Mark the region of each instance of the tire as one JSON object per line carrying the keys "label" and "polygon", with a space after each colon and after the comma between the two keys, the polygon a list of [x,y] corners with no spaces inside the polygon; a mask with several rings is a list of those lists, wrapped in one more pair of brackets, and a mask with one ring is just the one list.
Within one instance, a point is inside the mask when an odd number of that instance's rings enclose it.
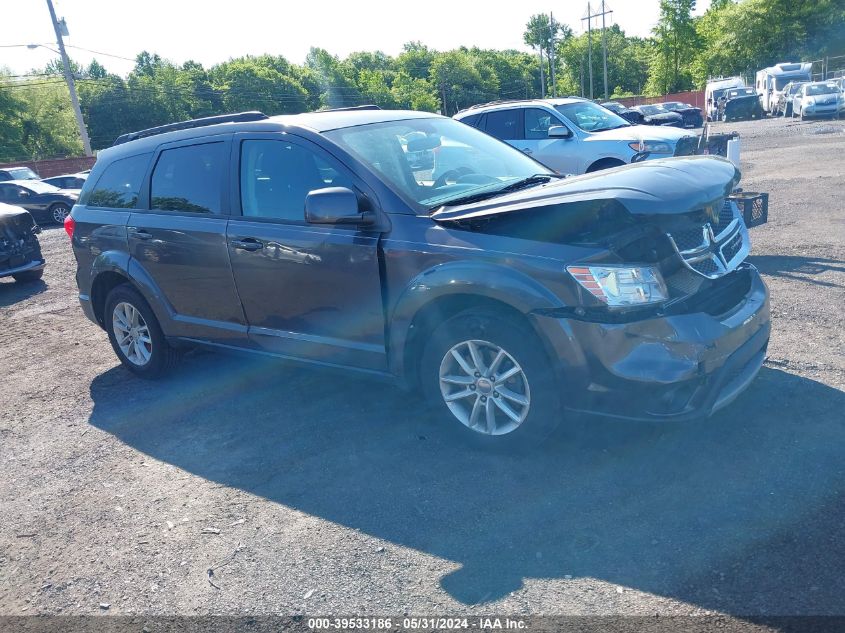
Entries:
{"label": "tire", "polygon": [[41,269],[25,271],[11,275],[15,281],[21,283],[32,283],[38,281],[42,278],[44,271],[42,267]]}
{"label": "tire", "polygon": [[61,203],[56,203],[50,207],[48,211],[50,220],[54,223],[61,225],[66,217],[70,213],[71,209],[67,204]]}
{"label": "tire", "polygon": [[[488,309],[469,309],[450,318],[435,329],[423,351],[420,366],[420,381],[424,395],[450,430],[477,447],[488,449],[532,447],[543,441],[558,426],[562,415],[554,371],[536,335],[524,325]],[[500,383],[493,377],[512,374]],[[456,359],[454,352],[461,356],[463,363]],[[496,368],[492,375],[488,373],[494,364]],[[467,395],[455,398],[460,392]]]}
{"label": "tire", "polygon": [[[122,364],[133,373],[143,378],[150,379],[160,377],[173,367],[180,357],[179,352],[168,344],[153,312],[139,292],[129,284],[122,284],[113,288],[106,298],[103,320],[112,347]],[[127,334],[135,335],[135,340],[128,340]],[[119,325],[121,322],[130,327],[121,329]],[[120,343],[117,337],[123,333]]]}

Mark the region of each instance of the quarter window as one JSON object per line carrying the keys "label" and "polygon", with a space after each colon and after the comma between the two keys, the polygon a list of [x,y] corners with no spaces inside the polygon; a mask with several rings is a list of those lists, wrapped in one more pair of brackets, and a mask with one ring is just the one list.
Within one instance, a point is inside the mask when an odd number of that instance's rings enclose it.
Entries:
{"label": "quarter window", "polygon": [[224,168],[226,161],[226,144],[221,142],[179,147],[162,151],[158,160],[152,176],[150,205],[151,209],[200,213],[221,213],[221,184],[224,178]]}
{"label": "quarter window", "polygon": [[330,163],[328,157],[324,157],[307,148],[290,142],[271,140],[247,140],[242,143],[240,180],[241,202],[244,216],[282,219],[303,222],[304,218],[305,199],[310,191],[328,187],[341,187],[354,188],[351,180],[341,172],[339,165]]}
{"label": "quarter window", "polygon": [[141,185],[151,154],[147,153],[118,160],[109,165],[100,177],[95,186],[80,202],[93,207],[116,208],[135,208]]}
{"label": "quarter window", "polygon": [[501,140],[513,140],[520,139],[522,136],[519,123],[519,109],[511,109],[507,110],[495,111],[487,113],[486,122],[486,132],[491,135]]}

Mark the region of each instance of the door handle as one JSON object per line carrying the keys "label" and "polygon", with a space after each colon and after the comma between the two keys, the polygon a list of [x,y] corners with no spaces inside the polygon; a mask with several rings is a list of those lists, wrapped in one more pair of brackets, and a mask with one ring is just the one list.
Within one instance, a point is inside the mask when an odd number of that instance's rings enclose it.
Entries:
{"label": "door handle", "polygon": [[236,249],[250,251],[256,251],[261,249],[265,246],[262,242],[253,238],[245,238],[242,240],[231,240],[230,245]]}
{"label": "door handle", "polygon": [[521,151],[526,154],[529,155],[533,153],[531,149],[529,148],[522,148]]}
{"label": "door handle", "polygon": [[147,231],[143,229],[139,229],[132,227],[128,227],[128,236],[143,240],[147,240],[152,239],[153,235]]}

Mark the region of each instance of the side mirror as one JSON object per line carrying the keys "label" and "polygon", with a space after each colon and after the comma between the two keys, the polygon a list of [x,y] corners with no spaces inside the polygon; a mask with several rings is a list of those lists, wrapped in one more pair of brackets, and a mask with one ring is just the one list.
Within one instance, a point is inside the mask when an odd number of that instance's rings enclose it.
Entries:
{"label": "side mirror", "polygon": [[21,198],[28,198],[30,194],[28,192],[24,191],[20,191],[18,195],[20,199]]}
{"label": "side mirror", "polygon": [[572,137],[572,133],[567,127],[560,125],[554,125],[549,128],[547,133],[549,138],[568,138]]}
{"label": "side mirror", "polygon": [[357,195],[350,189],[343,187],[330,187],[311,191],[305,198],[305,218],[308,223],[317,224],[340,225],[338,224],[370,225],[375,223],[375,215],[371,212],[360,212]]}

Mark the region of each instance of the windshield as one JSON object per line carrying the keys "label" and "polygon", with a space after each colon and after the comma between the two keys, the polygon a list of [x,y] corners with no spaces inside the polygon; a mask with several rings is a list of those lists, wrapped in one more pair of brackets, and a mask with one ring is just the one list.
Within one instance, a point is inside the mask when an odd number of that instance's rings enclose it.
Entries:
{"label": "windshield", "polygon": [[806,86],[805,93],[808,96],[813,96],[827,94],[833,94],[839,92],[838,87],[834,84],[811,84]]}
{"label": "windshield", "polygon": [[734,98],[739,97],[756,95],[755,89],[751,88],[742,88],[740,89],[733,89],[728,92],[728,98]]}
{"label": "windshield", "polygon": [[663,114],[669,111],[662,106],[654,104],[656,105],[646,105],[640,106],[640,109],[644,115],[650,115]]}
{"label": "windshield", "polygon": [[626,120],[607,109],[589,101],[579,101],[556,106],[557,110],[581,130],[589,132],[596,132],[630,126]]}
{"label": "windshield", "polygon": [[48,193],[59,191],[59,188],[44,182],[38,181],[30,181],[32,182],[27,182],[24,186],[25,189],[29,189],[31,192],[39,194]]}
{"label": "windshield", "polygon": [[470,195],[492,192],[537,174],[555,174],[510,146],[472,127],[451,119],[443,118],[424,118],[370,124],[328,131],[325,135],[353,155],[388,183],[393,190],[413,206],[431,209]]}

